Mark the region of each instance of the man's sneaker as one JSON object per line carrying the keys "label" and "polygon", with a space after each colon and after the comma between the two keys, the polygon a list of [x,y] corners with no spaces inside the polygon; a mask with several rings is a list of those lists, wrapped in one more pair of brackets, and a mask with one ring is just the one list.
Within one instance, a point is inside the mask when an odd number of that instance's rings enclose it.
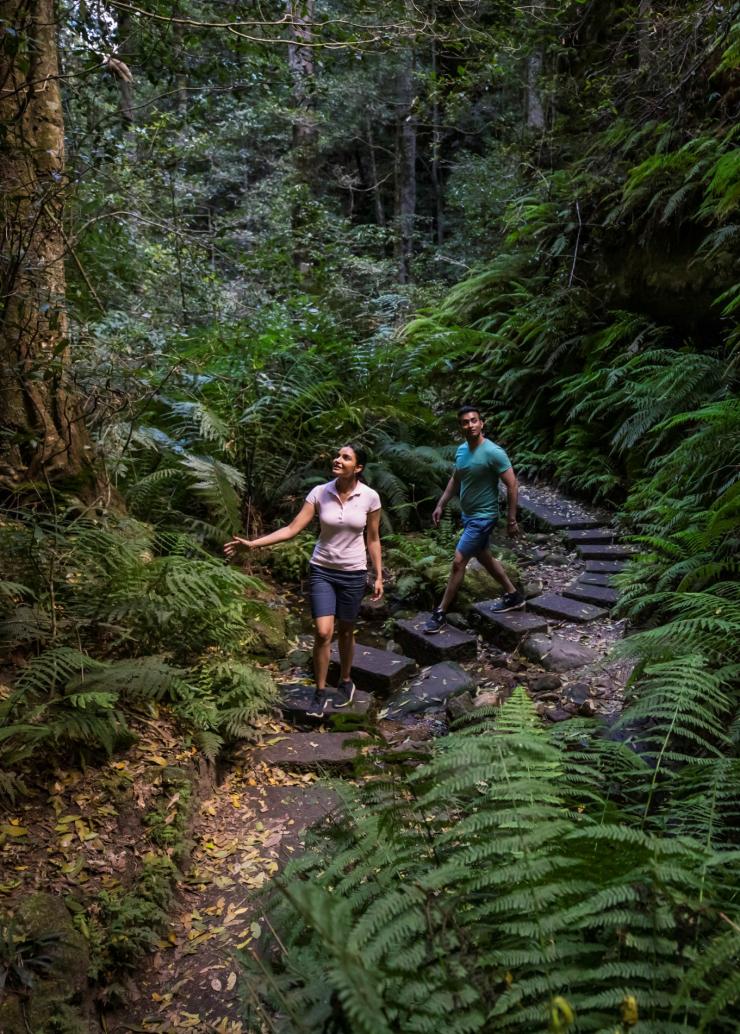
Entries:
{"label": "man's sneaker", "polygon": [[489,608],[490,611],[500,613],[520,608],[524,606],[525,598],[522,592],[518,590],[514,592],[505,594]]}
{"label": "man's sneaker", "polygon": [[355,690],[354,683],[350,680],[341,680],[338,684],[336,693],[332,694],[332,703],[334,707],[339,709],[350,706],[354,698]]}
{"label": "man's sneaker", "polygon": [[432,612],[430,617],[425,624],[423,630],[427,634],[433,634],[437,633],[443,628],[446,623],[446,615],[444,611],[439,608],[435,608]]}

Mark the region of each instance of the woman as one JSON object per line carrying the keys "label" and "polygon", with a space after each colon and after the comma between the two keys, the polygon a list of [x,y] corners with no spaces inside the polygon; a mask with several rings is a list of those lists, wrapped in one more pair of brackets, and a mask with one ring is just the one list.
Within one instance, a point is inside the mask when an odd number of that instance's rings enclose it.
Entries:
{"label": "woman", "polygon": [[375,574],[373,600],[379,600],[383,594],[380,536],[381,501],[377,493],[359,479],[367,458],[364,450],[353,445],[344,445],[338,450],[332,468],[335,479],[312,489],[299,512],[289,525],[269,534],[252,540],[236,537],[225,545],[225,554],[231,558],[240,544],[250,549],[276,544],[293,538],[308,526],[316,514],[320,518],[320,535],[311,557],[309,585],[311,609],[315,628],[313,662],[319,708],[327,705],[326,680],[330,657],[330,649],[336,620],[340,663],[339,693],[330,697],[334,706],[347,706],[355,695],[351,672],[354,649],[354,625],[358,616],[366,582],[367,558],[363,532],[367,527],[367,549]]}

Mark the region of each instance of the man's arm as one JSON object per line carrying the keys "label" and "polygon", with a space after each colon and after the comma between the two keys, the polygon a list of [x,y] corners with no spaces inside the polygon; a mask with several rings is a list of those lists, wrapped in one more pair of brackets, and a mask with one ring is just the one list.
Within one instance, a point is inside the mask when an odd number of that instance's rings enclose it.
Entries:
{"label": "man's arm", "polygon": [[459,492],[459,485],[460,481],[458,472],[454,470],[445,489],[439,499],[432,515],[432,519],[435,526],[439,525],[444,509],[449,500]]}
{"label": "man's arm", "polygon": [[501,480],[505,484],[507,492],[507,533],[510,537],[514,537],[519,534],[517,519],[518,483],[514,470],[511,467],[500,475]]}

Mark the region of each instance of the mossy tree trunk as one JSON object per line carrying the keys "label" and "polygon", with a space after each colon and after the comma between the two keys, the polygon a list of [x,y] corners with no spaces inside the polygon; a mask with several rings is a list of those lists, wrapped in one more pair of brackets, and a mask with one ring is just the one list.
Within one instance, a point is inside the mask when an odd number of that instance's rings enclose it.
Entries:
{"label": "mossy tree trunk", "polygon": [[312,227],[311,201],[314,195],[318,158],[318,129],[315,98],[315,68],[313,44],[314,0],[288,0],[287,13],[290,19],[292,41],[288,48],[288,60],[293,86],[293,128],[292,151],[294,174],[294,190],[291,214],[294,264],[301,275],[309,274],[312,266],[310,238]]}
{"label": "mossy tree trunk", "polygon": [[0,272],[0,487],[14,491],[23,482],[77,477],[90,485],[90,449],[79,405],[69,381],[70,357],[65,306],[65,255],[67,243],[62,223],[65,190],[63,118],[59,86],[53,0],[6,0],[3,11],[14,32],[6,34],[0,54],[0,125],[3,137],[0,152],[0,230],[2,237]]}

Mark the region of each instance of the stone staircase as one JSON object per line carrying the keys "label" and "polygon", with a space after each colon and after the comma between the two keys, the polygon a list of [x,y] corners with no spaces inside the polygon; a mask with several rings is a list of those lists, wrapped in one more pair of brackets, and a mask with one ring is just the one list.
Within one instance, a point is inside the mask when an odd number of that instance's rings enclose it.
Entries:
{"label": "stone staircase", "polygon": [[[281,708],[285,719],[300,730],[322,727],[310,732],[298,731],[283,738],[275,748],[283,765],[296,768],[347,765],[364,747],[358,740],[344,747],[350,733],[325,730],[338,726],[356,728],[377,723],[378,719],[401,720],[450,707],[450,700],[464,697],[473,707],[479,684],[474,670],[482,650],[528,658],[551,672],[568,671],[586,663],[594,652],[558,635],[559,630],[579,628],[609,619],[609,612],[618,599],[610,580],[635,550],[618,542],[618,533],[595,514],[549,490],[529,488],[520,493],[520,506],[525,524],[560,537],[576,553],[577,577],[558,591],[544,591],[528,598],[524,609],[501,613],[492,610],[495,599],[475,603],[468,614],[468,629],[447,625],[437,635],[426,635],[422,628],[430,614],[424,612],[395,621],[396,646],[402,653],[357,642],[352,677],[357,689],[351,706],[338,708],[329,703],[319,715],[307,681],[281,686]],[[335,686],[340,673],[336,645],[330,662],[329,683]],[[571,715],[559,707],[548,712],[553,721]]]}

